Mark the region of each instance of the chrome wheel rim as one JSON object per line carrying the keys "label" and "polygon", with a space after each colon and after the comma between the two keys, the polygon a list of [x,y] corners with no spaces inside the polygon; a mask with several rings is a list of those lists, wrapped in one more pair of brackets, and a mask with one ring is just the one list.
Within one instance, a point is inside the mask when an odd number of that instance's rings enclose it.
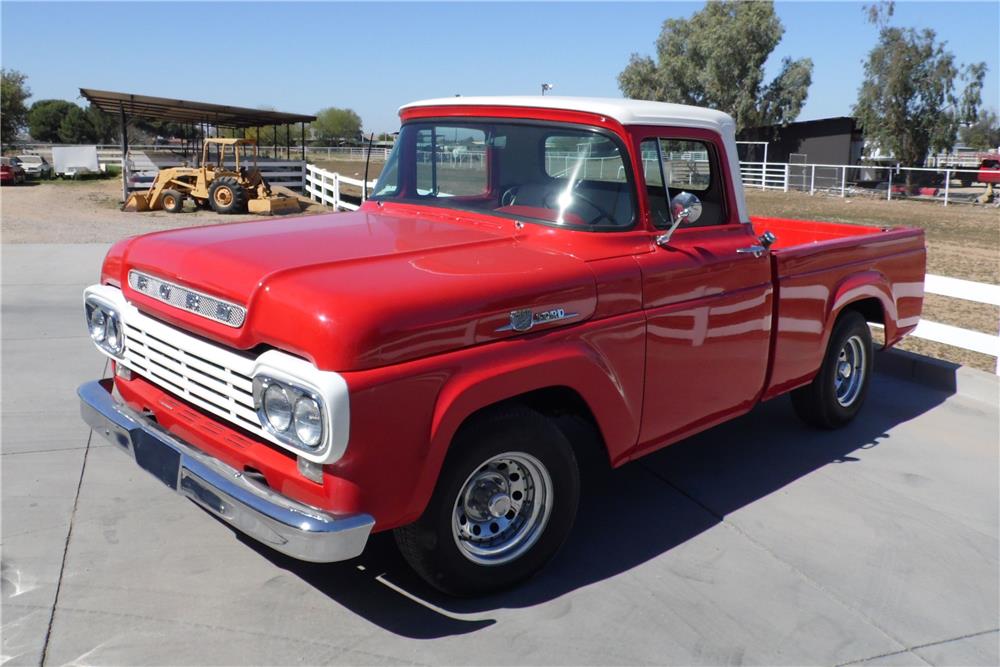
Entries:
{"label": "chrome wheel rim", "polygon": [[854,403],[859,395],[864,384],[866,371],[866,353],[865,344],[859,336],[854,335],[847,340],[838,355],[834,379],[836,400],[843,407],[847,407]]}
{"label": "chrome wheel rim", "polygon": [[531,548],[543,533],[551,512],[553,489],[551,478],[545,466],[535,457],[522,452],[507,452],[491,458],[478,467],[464,482],[454,504],[452,527],[454,540],[463,556],[479,565],[499,565],[515,560]]}

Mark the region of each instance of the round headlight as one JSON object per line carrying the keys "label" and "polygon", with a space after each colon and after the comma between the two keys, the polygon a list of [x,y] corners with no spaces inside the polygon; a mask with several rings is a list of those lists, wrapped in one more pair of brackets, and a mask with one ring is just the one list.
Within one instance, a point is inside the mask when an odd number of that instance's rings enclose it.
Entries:
{"label": "round headlight", "polygon": [[100,343],[105,339],[106,333],[106,316],[103,310],[99,307],[93,307],[90,314],[88,324],[91,337],[96,342]]}
{"label": "round headlight", "polygon": [[277,432],[284,432],[290,425],[292,416],[292,406],[287,393],[284,388],[276,384],[270,384],[264,392],[262,400],[263,411],[269,423]]}
{"label": "round headlight", "polygon": [[105,343],[110,350],[116,354],[121,352],[123,345],[121,325],[117,317],[113,315],[106,318],[107,322]]}
{"label": "round headlight", "polygon": [[322,432],[322,417],[320,407],[314,399],[307,397],[302,397],[295,403],[293,419],[296,435],[301,442],[309,446],[315,446],[320,443]]}

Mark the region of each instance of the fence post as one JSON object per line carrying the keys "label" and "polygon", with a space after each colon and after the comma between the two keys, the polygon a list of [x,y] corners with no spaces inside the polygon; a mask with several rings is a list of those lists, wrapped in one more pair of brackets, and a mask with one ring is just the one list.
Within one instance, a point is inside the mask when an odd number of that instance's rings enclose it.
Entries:
{"label": "fence post", "polygon": [[333,174],[333,206],[335,210],[340,209],[340,192],[339,177],[339,173],[335,172]]}
{"label": "fence post", "polygon": [[944,201],[944,206],[947,208],[948,204],[950,185],[950,177],[951,171],[946,169],[945,174],[945,178]]}
{"label": "fence post", "polygon": [[785,162],[784,171],[784,179],[783,192],[789,192],[790,168],[790,164]]}
{"label": "fence post", "polygon": [[887,169],[889,170],[889,175],[887,191],[887,201],[891,201],[892,181],[893,171],[891,167]]}
{"label": "fence post", "polygon": [[765,144],[765,147],[763,159],[761,177],[761,189],[766,191],[767,165],[767,144]]}
{"label": "fence post", "polygon": [[841,197],[844,198],[846,189],[846,166],[842,167],[841,192]]}
{"label": "fence post", "polygon": [[811,167],[810,190],[810,195],[813,195],[815,190],[814,186],[815,184],[815,172],[816,166],[814,163]]}

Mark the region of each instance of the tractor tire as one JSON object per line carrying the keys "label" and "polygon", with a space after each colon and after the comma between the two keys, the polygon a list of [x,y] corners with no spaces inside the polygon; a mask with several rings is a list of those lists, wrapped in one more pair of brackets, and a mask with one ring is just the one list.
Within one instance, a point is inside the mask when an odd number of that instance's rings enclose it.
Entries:
{"label": "tractor tire", "polygon": [[234,177],[226,176],[214,180],[209,188],[209,200],[212,208],[216,213],[223,214],[244,213],[247,209],[248,196],[246,191]]}
{"label": "tractor tire", "polygon": [[162,192],[161,201],[164,210],[170,213],[180,213],[183,211],[185,196],[177,190],[173,189],[167,189]]}

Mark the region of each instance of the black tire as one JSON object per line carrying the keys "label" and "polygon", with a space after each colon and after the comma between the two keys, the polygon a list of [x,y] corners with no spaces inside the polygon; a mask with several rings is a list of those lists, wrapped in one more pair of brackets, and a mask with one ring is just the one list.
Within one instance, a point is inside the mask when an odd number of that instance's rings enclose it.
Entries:
{"label": "black tire", "polygon": [[218,213],[223,214],[241,213],[246,212],[248,197],[246,191],[234,177],[226,176],[214,180],[209,188],[209,201],[213,210]]}
{"label": "black tire", "polygon": [[974,181],[972,177],[961,177],[960,182],[961,186],[967,188],[973,185]]}
{"label": "black tire", "polygon": [[[463,426],[453,441],[451,450],[440,473],[434,493],[418,522],[394,530],[396,542],[404,558],[417,573],[432,586],[445,593],[458,596],[482,595],[507,588],[531,576],[544,566],[563,544],[573,525],[579,500],[580,474],[572,446],[557,425],[536,411],[520,406],[509,406],[484,413]],[[473,496],[476,480],[490,474],[503,475],[506,485],[521,483],[527,490],[520,496],[507,485],[508,499],[525,499],[518,508],[511,505],[506,515],[488,514],[481,524],[463,515],[471,505],[459,501]],[[495,539],[503,541],[504,532],[509,531],[513,546],[499,557],[500,562],[478,562],[468,553],[477,538],[462,540],[464,547],[460,547],[458,533],[468,526],[490,525],[483,529],[496,531],[497,521],[510,520]],[[530,473],[518,476],[518,458],[529,465],[540,464],[549,478],[535,487],[528,483]],[[495,510],[492,500],[503,494],[496,487],[485,491],[490,497],[489,511]],[[540,513],[548,509],[547,519],[531,520],[536,507]],[[552,496],[541,503],[546,480]],[[533,537],[515,540],[518,534]],[[479,509],[487,510],[485,502]]]}
{"label": "black tire", "polygon": [[[856,310],[847,310],[842,313],[836,322],[818,374],[810,384],[791,392],[792,403],[797,414],[806,423],[820,428],[831,429],[839,428],[852,420],[860,410],[866,398],[872,375],[872,345],[870,329],[864,317]],[[849,370],[844,367],[845,362],[851,366]],[[864,356],[858,361],[858,352]]]}
{"label": "black tire", "polygon": [[177,190],[173,189],[167,189],[162,192],[161,199],[164,210],[170,213],[180,213],[183,211],[185,196]]}

